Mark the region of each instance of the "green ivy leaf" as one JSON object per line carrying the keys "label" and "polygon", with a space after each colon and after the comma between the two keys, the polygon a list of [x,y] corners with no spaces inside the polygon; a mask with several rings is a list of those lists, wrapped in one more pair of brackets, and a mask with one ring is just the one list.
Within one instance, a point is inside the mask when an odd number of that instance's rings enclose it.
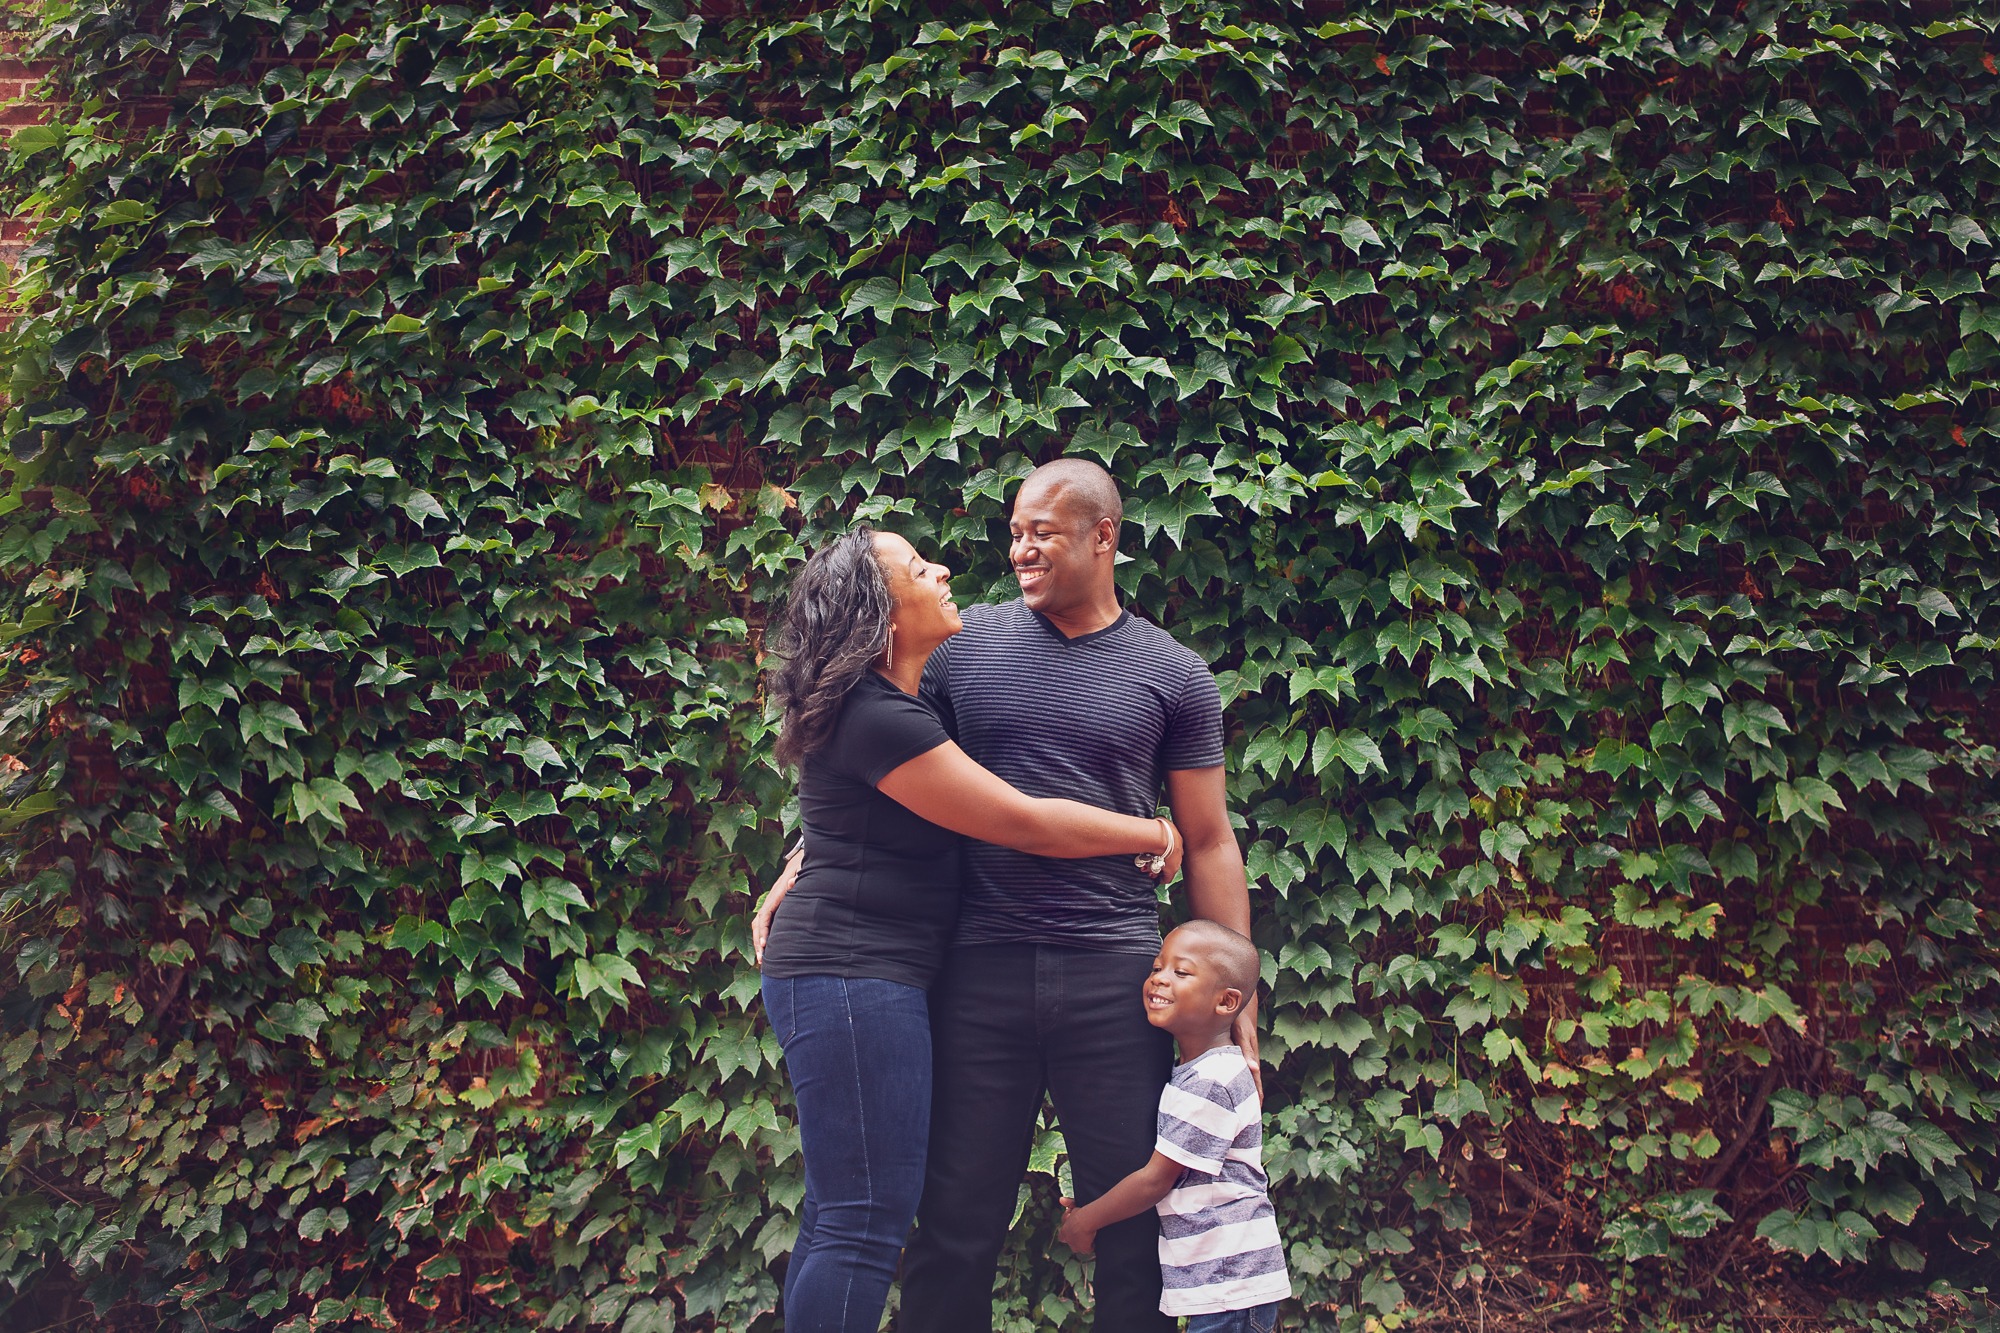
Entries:
{"label": "green ivy leaf", "polygon": [[1372,738],[1358,731],[1341,732],[1321,731],[1312,742],[1312,770],[1316,775],[1337,759],[1358,777],[1372,769],[1388,770],[1380,748]]}
{"label": "green ivy leaf", "polygon": [[530,918],[538,914],[564,924],[569,923],[569,908],[588,910],[588,903],[580,889],[566,880],[554,876],[522,881],[521,896],[523,910]]}
{"label": "green ivy leaf", "polygon": [[588,958],[574,959],[572,966],[572,982],[577,998],[587,998],[593,993],[601,992],[620,1005],[626,1003],[625,984],[642,985],[641,977],[634,966],[626,959],[615,954],[601,953]]}

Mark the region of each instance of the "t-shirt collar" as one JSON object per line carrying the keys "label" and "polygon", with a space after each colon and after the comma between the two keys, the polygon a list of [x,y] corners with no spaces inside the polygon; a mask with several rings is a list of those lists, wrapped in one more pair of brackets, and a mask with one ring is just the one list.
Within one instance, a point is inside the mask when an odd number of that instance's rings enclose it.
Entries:
{"label": "t-shirt collar", "polygon": [[1232,1055],[1247,1065],[1247,1058],[1243,1056],[1240,1046],[1233,1043],[1226,1043],[1210,1048],[1191,1059],[1176,1065],[1177,1070],[1190,1068],[1216,1056],[1226,1058]]}
{"label": "t-shirt collar", "polygon": [[1044,614],[1026,606],[1024,601],[1023,606],[1038,623],[1060,642],[1070,645],[1080,645],[1109,635],[1122,628],[1131,617],[1131,613],[1121,606],[1117,617],[1109,624],[1101,629],[1073,637],[1066,635]]}

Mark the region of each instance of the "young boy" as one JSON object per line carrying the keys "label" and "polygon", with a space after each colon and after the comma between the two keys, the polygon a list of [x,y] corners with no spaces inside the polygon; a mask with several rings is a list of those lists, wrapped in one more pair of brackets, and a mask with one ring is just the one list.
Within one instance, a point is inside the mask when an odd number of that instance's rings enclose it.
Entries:
{"label": "young boy", "polygon": [[1142,991],[1149,1021],[1174,1036],[1182,1059],[1161,1097],[1155,1153],[1150,1162],[1086,1205],[1063,1199],[1066,1215],[1059,1238],[1077,1253],[1090,1254],[1097,1230],[1156,1206],[1161,1216],[1162,1314],[1190,1317],[1186,1333],[1266,1333],[1276,1327],[1278,1302],[1292,1295],[1261,1159],[1261,1109],[1252,1075],[1239,1047],[1229,1043],[1232,1020],[1259,980],[1259,954],[1249,938],[1209,920],[1193,920],[1172,931],[1165,939]]}

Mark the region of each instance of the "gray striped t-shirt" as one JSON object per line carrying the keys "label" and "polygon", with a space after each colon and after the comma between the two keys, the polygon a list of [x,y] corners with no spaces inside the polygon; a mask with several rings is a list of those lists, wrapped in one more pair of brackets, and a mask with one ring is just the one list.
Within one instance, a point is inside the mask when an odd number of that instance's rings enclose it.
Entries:
{"label": "gray striped t-shirt", "polygon": [[[1220,692],[1206,663],[1162,628],[1125,612],[1101,631],[1069,638],[1018,599],[1003,604],[966,606],[963,631],[936,649],[923,676],[922,693],[968,756],[1030,796],[1068,798],[1142,818],[1156,814],[1168,771],[1211,768],[1224,762]],[[1128,855],[1077,859],[1046,858],[968,839],[956,945],[1049,944],[1151,956],[1161,943],[1155,883]]]}
{"label": "gray striped t-shirt", "polygon": [[1251,1309],[1292,1295],[1261,1157],[1261,1108],[1250,1069],[1237,1045],[1216,1046],[1176,1068],[1160,1101],[1156,1150],[1185,1168],[1172,1190],[1158,1204],[1163,1291],[1160,1308],[1167,1315],[1188,1316]]}

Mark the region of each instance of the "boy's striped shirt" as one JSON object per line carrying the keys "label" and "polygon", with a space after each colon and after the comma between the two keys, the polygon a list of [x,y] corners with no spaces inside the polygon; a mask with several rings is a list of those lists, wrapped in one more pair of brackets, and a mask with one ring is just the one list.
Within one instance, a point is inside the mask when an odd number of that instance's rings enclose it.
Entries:
{"label": "boy's striped shirt", "polygon": [[1185,1168],[1175,1187],[1157,1205],[1161,1225],[1160,1254],[1163,1276],[1162,1312],[1171,1315],[1195,1315],[1254,1308],[1292,1295],[1261,1158],[1261,1109],[1251,1072],[1238,1046],[1217,1046],[1177,1068],[1161,1097],[1156,1150]]}

